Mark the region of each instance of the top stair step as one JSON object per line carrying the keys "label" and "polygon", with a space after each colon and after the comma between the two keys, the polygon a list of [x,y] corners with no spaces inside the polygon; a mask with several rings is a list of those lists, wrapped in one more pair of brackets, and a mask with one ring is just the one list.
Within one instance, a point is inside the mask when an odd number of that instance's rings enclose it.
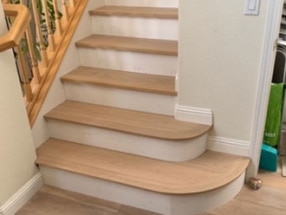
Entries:
{"label": "top stair step", "polygon": [[196,138],[202,136],[210,130],[211,126],[194,123],[183,122],[177,120],[171,116],[141,112],[104,106],[84,103],[71,101],[66,101],[61,104],[45,115],[46,119],[56,120],[91,126],[123,132],[138,135],[162,139],[173,140],[186,140]]}
{"label": "top stair step", "polygon": [[116,6],[106,6],[99,8],[89,11],[90,15],[111,16],[120,16],[139,17],[150,18],[171,19],[178,19],[178,9],[176,8],[171,8],[141,7],[136,7]]}
{"label": "top stair step", "polygon": [[98,35],[94,34],[80,40],[75,43],[77,47],[100,49],[113,49],[123,51],[128,51],[146,53],[166,55],[174,56],[178,56],[178,41],[169,40],[149,39],[129,37],[116,36]]}
{"label": "top stair step", "polygon": [[119,6],[123,6],[142,7],[165,7],[178,8],[179,6],[179,0],[119,0],[105,0],[105,5]]}

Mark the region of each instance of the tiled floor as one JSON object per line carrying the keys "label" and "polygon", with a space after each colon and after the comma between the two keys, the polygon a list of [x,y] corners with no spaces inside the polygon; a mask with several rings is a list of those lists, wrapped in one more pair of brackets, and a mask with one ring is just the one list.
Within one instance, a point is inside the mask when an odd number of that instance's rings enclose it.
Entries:
{"label": "tiled floor", "polygon": [[[52,187],[44,186],[42,190],[35,195],[16,215],[159,215],[157,214],[137,209],[114,203],[108,202],[98,199],[89,197],[79,194],[59,190]],[[221,207],[207,213],[201,215],[286,215],[286,178],[281,177],[281,174],[277,173],[273,173],[261,172],[259,176],[263,181],[263,186],[259,191],[254,191],[245,186],[239,195],[233,200],[227,204]]]}

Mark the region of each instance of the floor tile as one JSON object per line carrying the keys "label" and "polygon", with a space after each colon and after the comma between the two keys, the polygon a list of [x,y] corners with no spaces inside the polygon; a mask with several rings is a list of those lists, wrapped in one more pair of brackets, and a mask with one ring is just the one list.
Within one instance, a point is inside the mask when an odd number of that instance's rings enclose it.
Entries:
{"label": "floor tile", "polygon": [[201,213],[199,214],[196,215],[214,215],[216,214],[206,213]]}
{"label": "floor tile", "polygon": [[281,174],[281,169],[279,168],[277,172],[269,172],[261,170],[260,170],[258,178],[259,177],[262,181],[263,187],[266,187],[264,186],[275,188],[281,190],[286,191],[286,177],[282,177]]}
{"label": "floor tile", "polygon": [[283,191],[263,186],[260,190],[254,191],[246,187],[243,188],[240,194],[237,198],[240,200],[249,202],[262,205],[265,206],[274,207],[278,209],[282,209],[286,211],[286,198],[285,191]]}
{"label": "floor tile", "polygon": [[146,211],[141,209],[134,208],[127,206],[122,206],[122,207],[119,212],[118,215],[161,215],[156,213]]}
{"label": "floor tile", "polygon": [[83,204],[92,206],[97,208],[102,209],[116,213],[117,212],[118,212],[121,206],[120,204],[109,201],[104,200],[97,198],[81,194],[74,192],[68,191],[50,186],[44,185],[46,186],[42,187],[40,192],[41,192],[56,196],[69,200],[77,202]]}
{"label": "floor tile", "polygon": [[243,201],[239,200],[234,200],[224,206],[217,209],[212,212],[212,214],[217,215],[285,215],[286,213],[286,211],[284,210],[274,208],[270,207]]}
{"label": "floor tile", "polygon": [[72,201],[59,197],[45,193],[39,192],[26,204],[22,210],[15,214],[18,215],[54,215],[115,215],[117,214],[111,212],[107,212],[101,209],[96,208],[92,206],[81,204],[82,203]]}

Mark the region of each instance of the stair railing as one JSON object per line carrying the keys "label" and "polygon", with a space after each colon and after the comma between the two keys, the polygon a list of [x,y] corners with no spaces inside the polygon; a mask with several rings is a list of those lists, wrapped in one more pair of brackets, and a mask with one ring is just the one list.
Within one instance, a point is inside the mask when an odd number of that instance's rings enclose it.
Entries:
{"label": "stair railing", "polygon": [[62,60],[69,45],[78,23],[88,1],[89,0],[2,0],[7,25],[9,30],[7,34],[0,37],[0,52],[12,48],[14,53],[17,68],[25,102],[30,121],[32,127],[37,117]]}

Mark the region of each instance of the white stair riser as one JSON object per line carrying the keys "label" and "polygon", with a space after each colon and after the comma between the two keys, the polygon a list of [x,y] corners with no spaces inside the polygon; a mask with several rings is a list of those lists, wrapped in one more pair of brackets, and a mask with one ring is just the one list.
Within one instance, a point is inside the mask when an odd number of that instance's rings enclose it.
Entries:
{"label": "white stair riser", "polygon": [[118,151],[152,158],[169,161],[185,161],[196,158],[205,152],[207,145],[207,134],[191,140],[177,141],[172,141],[153,138],[121,132],[78,124],[49,119],[47,122],[51,138],[61,139],[74,142]]}
{"label": "white stair riser", "polygon": [[96,49],[86,48],[79,48],[79,54],[82,67],[83,66],[96,67],[134,72],[150,74],[154,74],[170,76],[175,76],[176,74],[178,63],[177,56],[170,56],[158,55],[142,53],[121,51],[111,50]]}
{"label": "white stair riser", "polygon": [[107,5],[126,6],[136,6],[153,7],[178,7],[179,3],[179,0],[119,0],[121,1],[115,0],[105,0],[105,4]]}
{"label": "white stair riser", "polygon": [[85,176],[65,171],[42,166],[41,167],[41,171],[44,177],[45,183],[49,185],[72,191],[99,198],[147,210],[166,215],[193,215],[205,212],[220,206],[231,200],[239,193],[243,186],[244,182],[244,173],[234,181],[223,187],[208,192],[190,195],[174,195],[162,194],[127,186],[122,184],[115,183]]}
{"label": "white stair riser", "polygon": [[74,83],[68,82],[64,82],[66,98],[69,100],[78,101],[88,103],[127,109],[167,115],[174,115],[174,111],[175,97],[173,96],[164,95],[148,93],[140,92],[136,91],[113,88],[101,86]]}
{"label": "white stair riser", "polygon": [[170,19],[165,19],[143,18],[129,17],[107,16],[93,16],[92,20],[93,25],[92,29],[94,34],[100,34],[116,36],[125,36],[143,38],[157,39],[174,40],[178,40],[178,20]]}

